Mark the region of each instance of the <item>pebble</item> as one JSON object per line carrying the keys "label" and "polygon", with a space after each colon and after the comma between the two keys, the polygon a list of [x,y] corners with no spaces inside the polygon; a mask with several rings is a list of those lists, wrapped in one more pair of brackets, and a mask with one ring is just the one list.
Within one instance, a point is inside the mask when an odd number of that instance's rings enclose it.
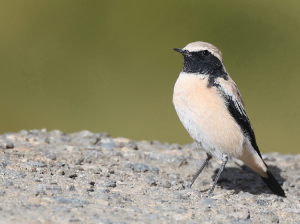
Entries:
{"label": "pebble", "polygon": [[32,129],[34,130],[30,130],[28,133],[32,135],[39,135],[40,134],[40,130],[36,129]]}
{"label": "pebble", "polygon": [[26,163],[27,164],[34,167],[45,167],[48,165],[42,162],[39,162],[31,161]]}
{"label": "pebble", "polygon": [[14,145],[11,141],[7,141],[6,144],[6,149],[13,149],[14,147]]}
{"label": "pebble", "polygon": [[64,142],[71,142],[71,138],[69,137],[61,137],[60,140]]}
{"label": "pebble", "polygon": [[119,198],[120,197],[120,193],[118,192],[116,192],[110,195],[112,196],[110,197],[115,198]]}
{"label": "pebble", "polygon": [[28,175],[22,172],[11,170],[4,169],[0,169],[0,174],[6,175],[8,178],[15,179],[24,178]]}
{"label": "pebble", "polygon": [[59,196],[55,196],[57,197],[53,197],[53,200],[58,203],[63,204],[70,204],[76,207],[83,205],[87,205],[88,203],[88,202],[84,200],[80,200],[75,198],[70,198]]}
{"label": "pebble", "polygon": [[44,142],[50,144],[50,140],[47,136],[44,141],[46,141]]}
{"label": "pebble", "polygon": [[170,148],[172,150],[176,150],[183,149],[181,148],[183,147],[178,144],[175,143],[171,145]]}
{"label": "pebble", "polygon": [[78,175],[75,173],[73,173],[69,175],[70,178],[75,179]]}
{"label": "pebble", "polygon": [[128,143],[127,146],[135,150],[138,150],[138,146],[136,142],[132,141]]}
{"label": "pebble", "polygon": [[202,199],[200,202],[201,205],[209,206],[216,205],[216,200],[215,199],[207,198],[206,199]]}
{"label": "pebble", "polygon": [[109,139],[105,140],[107,139],[103,139],[102,141],[101,139],[99,146],[100,144],[100,147],[104,150],[111,150],[115,148],[115,144],[113,140]]}
{"label": "pebble", "polygon": [[68,213],[72,211],[68,208],[64,206],[54,206],[56,207],[52,207],[52,210],[56,212]]}
{"label": "pebble", "polygon": [[108,182],[107,181],[104,185],[103,183],[103,187],[112,187],[113,188],[117,186],[116,183],[116,181],[114,180],[112,180]]}
{"label": "pebble", "polygon": [[21,130],[21,132],[20,130],[18,134],[23,135],[28,135],[28,131],[26,130]]}
{"label": "pebble", "polygon": [[102,171],[102,169],[100,168],[98,168],[94,170],[94,174],[100,174]]}
{"label": "pebble", "polygon": [[150,169],[149,168],[146,164],[134,163],[132,165],[132,170],[133,168],[134,172],[146,172]]}
{"label": "pebble", "polygon": [[52,160],[56,160],[56,154],[53,152],[46,151],[48,152],[44,152],[46,153],[44,154],[46,158],[48,158]]}
{"label": "pebble", "polygon": [[171,194],[171,198],[172,197],[175,199],[182,199],[183,197],[183,195],[182,194],[178,192],[175,192]]}
{"label": "pebble", "polygon": [[145,180],[146,183],[151,186],[156,186],[157,185],[156,181],[153,176],[147,176]]}
{"label": "pebble", "polygon": [[73,146],[65,146],[65,150],[67,150],[69,152],[79,152],[80,151],[79,147]]}
{"label": "pebble", "polygon": [[108,189],[101,189],[100,192],[105,193],[110,193],[110,190]]}
{"label": "pebble", "polygon": [[260,206],[267,206],[268,204],[268,202],[264,200],[256,200],[256,203]]}
{"label": "pebble", "polygon": [[83,155],[82,157],[81,157],[76,161],[75,165],[81,165],[85,158]]}
{"label": "pebble", "polygon": [[155,167],[151,167],[149,170],[149,171],[154,173],[159,174],[159,169]]}
{"label": "pebble", "polygon": [[165,181],[163,184],[163,188],[170,188],[171,187],[171,183],[169,181]]}
{"label": "pebble", "polygon": [[234,212],[230,214],[237,220],[243,220],[250,219],[250,214],[245,212]]}

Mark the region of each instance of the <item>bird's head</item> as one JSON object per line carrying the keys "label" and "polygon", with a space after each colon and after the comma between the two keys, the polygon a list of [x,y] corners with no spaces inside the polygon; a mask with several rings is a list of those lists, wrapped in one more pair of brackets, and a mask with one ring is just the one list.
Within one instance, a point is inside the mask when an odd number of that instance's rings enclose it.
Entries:
{"label": "bird's head", "polygon": [[203,74],[212,75],[216,72],[218,72],[218,70],[223,69],[223,65],[222,60],[223,62],[221,51],[211,44],[204,42],[199,41],[195,42],[192,42],[182,49],[178,48],[174,48],[174,50],[180,53],[184,56],[184,65],[183,72],[190,73],[198,73]]}

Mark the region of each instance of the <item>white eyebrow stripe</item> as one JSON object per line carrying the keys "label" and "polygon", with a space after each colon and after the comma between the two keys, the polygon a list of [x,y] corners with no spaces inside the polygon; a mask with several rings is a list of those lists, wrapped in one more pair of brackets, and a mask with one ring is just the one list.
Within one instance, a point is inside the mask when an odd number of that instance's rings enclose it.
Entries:
{"label": "white eyebrow stripe", "polygon": [[196,41],[189,44],[182,49],[187,50],[190,52],[195,52],[207,50],[216,57],[222,62],[223,60],[222,56],[222,52],[216,47],[213,45],[212,44],[200,41]]}

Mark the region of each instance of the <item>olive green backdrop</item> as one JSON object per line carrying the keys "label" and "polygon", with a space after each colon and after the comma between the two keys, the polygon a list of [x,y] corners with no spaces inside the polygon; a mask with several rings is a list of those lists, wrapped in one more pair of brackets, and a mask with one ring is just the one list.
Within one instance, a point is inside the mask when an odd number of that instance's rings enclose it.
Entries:
{"label": "olive green backdrop", "polygon": [[22,129],[59,129],[65,132],[75,132],[85,129],[95,132],[109,132],[113,137],[122,136],[137,140],[150,140],[154,139],[164,142],[185,144],[192,141],[178,119],[172,104],[172,93],[174,84],[182,68],[183,58],[171,49],[175,47],[181,48],[190,42],[201,40],[212,43],[223,52],[226,69],[238,85],[245,101],[246,109],[256,133],[261,152],[278,151],[284,153],[300,153],[299,145],[300,123],[299,117],[300,103],[299,95],[300,69],[300,1],[262,1],[258,0],[246,1],[164,1],[157,0],[145,1],[120,1],[35,0],[16,0],[0,2],[0,76],[0,133],[16,132]]}

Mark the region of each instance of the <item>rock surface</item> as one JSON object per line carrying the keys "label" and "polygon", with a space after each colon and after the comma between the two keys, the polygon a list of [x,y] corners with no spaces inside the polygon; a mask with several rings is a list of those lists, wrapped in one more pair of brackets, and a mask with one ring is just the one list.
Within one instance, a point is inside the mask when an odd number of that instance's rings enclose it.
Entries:
{"label": "rock surface", "polygon": [[213,158],[194,184],[192,189],[185,189],[186,185],[206,157],[204,150],[194,149],[193,144],[182,146],[175,144],[163,144],[157,141],[147,141],[135,142],[125,138],[112,138],[106,133],[97,134],[87,131],[71,134],[66,134],[57,130],[49,132],[43,129],[3,134],[0,139],[0,223],[159,223],[300,223],[300,155],[283,155],[276,153],[264,154],[264,158],[277,180],[282,184],[287,196],[282,198],[272,194],[260,178],[238,160],[232,159],[227,165],[219,181],[212,197],[205,197],[208,191],[221,163]]}

